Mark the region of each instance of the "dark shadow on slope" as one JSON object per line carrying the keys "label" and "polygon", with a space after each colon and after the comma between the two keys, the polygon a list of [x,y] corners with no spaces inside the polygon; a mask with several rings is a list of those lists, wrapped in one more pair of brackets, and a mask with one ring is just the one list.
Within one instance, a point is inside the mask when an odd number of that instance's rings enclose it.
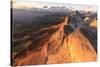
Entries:
{"label": "dark shadow on slope", "polygon": [[80,31],[84,34],[83,35],[87,37],[87,38],[91,43],[97,53],[97,34],[95,35],[91,30],[83,28],[82,27]]}

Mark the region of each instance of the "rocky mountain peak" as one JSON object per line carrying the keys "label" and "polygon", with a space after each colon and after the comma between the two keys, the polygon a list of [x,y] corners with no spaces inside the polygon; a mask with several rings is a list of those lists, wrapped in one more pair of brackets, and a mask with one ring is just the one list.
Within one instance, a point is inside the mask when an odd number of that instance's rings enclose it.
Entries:
{"label": "rocky mountain peak", "polygon": [[[72,20],[76,18],[76,17],[75,15],[72,19],[72,17],[61,17],[63,21],[57,21],[56,23],[54,22],[50,27],[46,28],[42,28],[41,30],[37,31],[37,33],[31,33],[33,34],[26,36],[28,37],[24,37],[24,38],[19,40],[19,41],[22,40],[25,47],[25,45],[27,45],[26,47],[28,48],[23,49],[22,52],[24,51],[24,53],[15,54],[15,57],[12,59],[15,59],[14,64],[15,65],[19,65],[36,64],[51,64],[62,63],[77,62],[94,61],[96,60],[96,53],[95,49],[93,45],[95,44],[89,41],[92,40],[90,35],[90,39],[89,40],[85,34],[89,33],[86,30],[85,33],[81,31],[81,27],[78,27],[74,29],[72,29],[72,25],[71,27],[70,23],[72,24],[74,23],[69,22],[69,19],[71,18]],[[66,29],[65,27],[66,25]],[[85,28],[84,29],[85,31]],[[20,57],[17,57],[18,56]]]}

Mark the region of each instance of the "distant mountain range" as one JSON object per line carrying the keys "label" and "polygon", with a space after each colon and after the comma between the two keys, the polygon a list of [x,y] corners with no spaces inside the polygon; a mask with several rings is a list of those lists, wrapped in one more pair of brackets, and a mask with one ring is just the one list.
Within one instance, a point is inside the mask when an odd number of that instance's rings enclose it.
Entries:
{"label": "distant mountain range", "polygon": [[73,10],[78,10],[91,11],[96,12],[97,10],[97,6],[93,5],[83,5],[69,4],[62,4],[58,3],[60,4],[56,3],[51,3],[37,2],[28,2],[16,1],[18,2],[13,2],[13,8],[21,9],[25,8],[23,9],[33,8],[37,8],[44,9],[45,6],[47,6],[47,8],[53,8],[51,7],[58,9],[63,8],[63,9],[67,8]]}

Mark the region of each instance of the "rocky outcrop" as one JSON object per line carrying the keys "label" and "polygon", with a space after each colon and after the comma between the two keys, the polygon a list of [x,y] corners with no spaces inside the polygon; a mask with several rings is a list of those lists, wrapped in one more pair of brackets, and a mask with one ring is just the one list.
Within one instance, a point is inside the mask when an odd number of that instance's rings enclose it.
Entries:
{"label": "rocky outcrop", "polygon": [[80,30],[81,29],[76,29],[75,31],[68,36],[68,43],[71,57],[70,55],[71,59],[72,62],[77,62],[90,61],[95,61],[96,59],[96,53],[92,45],[87,38],[87,37],[84,36]]}
{"label": "rocky outcrop", "polygon": [[[65,24],[66,26],[68,19],[68,17],[64,17],[66,18],[62,20],[65,20],[63,22],[59,22],[57,21],[58,24],[56,26],[55,24],[48,28],[44,28],[39,31],[33,35],[32,35],[28,37],[31,37],[29,41],[28,39],[24,44],[24,45],[27,44],[28,45],[27,41],[28,42],[30,42],[30,45],[26,47],[28,48],[23,50],[26,50],[24,52],[26,53],[23,53],[23,51],[19,54],[15,56],[15,58],[13,59],[15,59],[14,63],[16,63],[13,65],[22,65],[26,64],[24,65],[31,64],[46,64],[48,59],[48,55],[53,55],[58,53],[63,43],[64,29],[63,30],[64,26]],[[34,62],[29,62],[32,61]],[[18,56],[20,57],[17,57]],[[34,61],[35,60],[37,61]]]}
{"label": "rocky outcrop", "polygon": [[98,28],[97,27],[97,20],[95,19],[90,23],[90,27]]}
{"label": "rocky outcrop", "polygon": [[49,54],[48,59],[47,63],[49,64],[58,63],[62,63],[77,62],[82,62],[91,61],[95,61],[96,59],[96,52],[93,47],[92,45],[86,37],[81,33],[80,29],[76,29],[75,31],[71,33],[68,37],[65,37],[63,44],[61,47],[61,48],[57,54],[54,55],[50,55]]}
{"label": "rocky outcrop", "polygon": [[79,62],[92,61],[96,61],[97,56],[96,51],[93,45],[96,43],[93,43],[93,38],[86,36],[87,32],[88,31],[80,31],[82,30],[80,26],[79,28],[78,26],[74,29],[70,26],[69,19],[68,17],[64,17],[63,22],[56,21],[58,22],[56,23],[52,23],[54,24],[47,28],[44,28],[40,30],[35,33],[23,38],[24,39],[19,39],[25,42],[23,43],[25,47],[25,43],[27,45],[25,49],[22,50],[22,52],[14,56],[16,57],[13,58],[14,62],[13,60],[13,65],[25,65],[42,64],[56,64],[60,63]]}

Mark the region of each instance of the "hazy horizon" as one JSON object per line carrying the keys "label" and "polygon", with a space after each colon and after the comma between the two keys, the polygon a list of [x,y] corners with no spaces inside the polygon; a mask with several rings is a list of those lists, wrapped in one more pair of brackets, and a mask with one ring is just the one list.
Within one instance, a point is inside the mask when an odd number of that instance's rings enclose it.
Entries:
{"label": "hazy horizon", "polygon": [[[21,5],[25,6],[26,6],[39,8],[43,8],[43,6],[47,6],[50,7],[54,6],[57,7],[55,6],[62,7],[63,6],[67,8],[72,9],[74,8],[74,10],[79,10],[92,11],[96,12],[97,10],[97,6],[93,5],[88,5],[76,4],[62,3],[56,3],[52,2],[54,3],[49,2],[45,2],[41,1],[39,2],[35,0],[29,0],[31,1],[23,0],[16,0],[16,3],[24,3],[22,4],[17,4],[21,6]],[[28,5],[28,3],[29,3],[29,4]],[[25,5],[25,4],[26,4],[27,5]]]}

